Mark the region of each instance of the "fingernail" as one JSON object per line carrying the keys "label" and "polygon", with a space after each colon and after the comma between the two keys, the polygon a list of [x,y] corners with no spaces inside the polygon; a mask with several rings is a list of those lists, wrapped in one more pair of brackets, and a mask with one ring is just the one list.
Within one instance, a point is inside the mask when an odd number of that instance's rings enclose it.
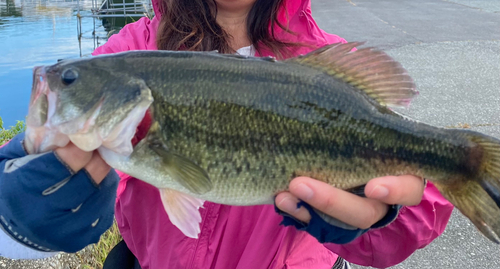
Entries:
{"label": "fingernail", "polygon": [[277,207],[281,209],[281,210],[291,214],[294,213],[300,209],[298,208],[297,207],[297,202],[292,199],[285,197],[277,204]]}
{"label": "fingernail", "polygon": [[380,199],[385,197],[389,194],[389,190],[385,187],[381,185],[377,185],[368,196],[371,198]]}
{"label": "fingernail", "polygon": [[306,201],[310,200],[313,196],[314,192],[313,191],[310,187],[303,183],[299,183],[293,190],[293,193],[299,198],[305,201]]}

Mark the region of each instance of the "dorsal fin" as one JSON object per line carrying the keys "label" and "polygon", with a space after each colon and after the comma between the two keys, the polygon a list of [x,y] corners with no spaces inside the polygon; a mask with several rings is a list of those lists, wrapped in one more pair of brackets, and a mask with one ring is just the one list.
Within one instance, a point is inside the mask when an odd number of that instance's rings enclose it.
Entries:
{"label": "dorsal fin", "polygon": [[254,60],[272,62],[277,62],[276,58],[271,56],[259,57],[249,56],[238,54],[223,54],[215,53],[219,55],[218,56],[227,58],[231,58],[247,60]]}
{"label": "dorsal fin", "polygon": [[371,47],[359,49],[354,51],[353,49],[364,44],[361,42],[352,42],[348,43],[338,43],[325,46],[308,54],[287,60],[289,62],[293,62],[319,69],[356,87],[383,106],[408,106],[414,96],[418,94],[413,80],[401,65],[384,52]]}

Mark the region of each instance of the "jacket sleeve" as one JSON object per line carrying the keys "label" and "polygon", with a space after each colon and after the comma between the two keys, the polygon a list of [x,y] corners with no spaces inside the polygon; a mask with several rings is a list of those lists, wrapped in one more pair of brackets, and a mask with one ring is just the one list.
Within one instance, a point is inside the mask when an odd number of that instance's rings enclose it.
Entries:
{"label": "jacket sleeve", "polygon": [[[55,255],[58,252],[47,252],[35,250],[20,243],[16,240],[7,232],[2,228],[0,226],[0,256],[3,257],[15,258],[34,259],[38,259],[47,258]],[[11,153],[15,156],[21,157],[25,155],[23,150],[21,146],[20,146]],[[7,146],[8,142],[0,146],[0,155],[2,155],[2,148]],[[0,171],[0,180],[2,176]]]}
{"label": "jacket sleeve", "polygon": [[159,24],[159,20],[155,16],[151,21],[148,17],[144,17],[135,22],[125,25],[118,33],[111,36],[106,43],[96,49],[92,54],[94,56],[105,54],[115,53],[133,50],[156,50],[156,34]]}
{"label": "jacket sleeve", "polygon": [[90,244],[98,242],[100,236],[112,225],[118,177],[112,170],[98,186],[84,169],[77,171],[73,171],[53,152],[27,155],[22,145],[24,133],[14,137],[10,142],[0,149],[0,255],[8,258],[23,259],[46,257],[58,251],[75,252]]}
{"label": "jacket sleeve", "polygon": [[426,246],[443,233],[449,220],[454,206],[446,200],[439,192],[436,187],[429,182],[424,192],[423,198],[420,204],[416,206],[406,207],[401,208],[399,215],[392,223],[385,227],[371,230],[349,243],[341,245],[333,244],[325,244],[326,247],[345,259],[350,262],[365,266],[370,266],[378,268],[383,268],[395,265],[403,261],[407,258],[415,251]]}

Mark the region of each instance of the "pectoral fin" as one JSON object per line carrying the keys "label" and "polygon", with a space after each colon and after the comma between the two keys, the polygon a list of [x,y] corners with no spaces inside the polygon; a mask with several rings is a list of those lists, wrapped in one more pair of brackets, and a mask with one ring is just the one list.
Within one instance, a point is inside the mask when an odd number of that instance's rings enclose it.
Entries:
{"label": "pectoral fin", "polygon": [[202,194],[207,192],[213,187],[207,173],[200,167],[188,159],[184,157],[168,151],[165,147],[156,145],[151,145],[151,149],[161,156],[168,174],[179,183],[191,191],[198,194]]}
{"label": "pectoral fin", "polygon": [[151,128],[148,137],[149,148],[157,154],[163,162],[167,172],[173,179],[192,192],[199,194],[207,193],[212,188],[212,184],[208,175],[205,170],[200,167],[187,158],[172,152],[168,150],[166,146],[156,134],[159,129],[158,123],[155,123]]}
{"label": "pectoral fin", "polygon": [[179,228],[185,235],[191,238],[198,238],[198,234],[200,233],[200,223],[202,219],[199,210],[199,208],[203,206],[204,201],[171,189],[160,189],[160,196],[164,207],[172,224]]}

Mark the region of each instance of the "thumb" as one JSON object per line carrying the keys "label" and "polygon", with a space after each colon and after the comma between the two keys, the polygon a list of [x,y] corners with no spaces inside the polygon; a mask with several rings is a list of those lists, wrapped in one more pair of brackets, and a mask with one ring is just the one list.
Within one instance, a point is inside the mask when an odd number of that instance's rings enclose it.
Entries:
{"label": "thumb", "polygon": [[387,204],[396,204],[410,206],[419,204],[422,198],[425,187],[424,180],[418,177],[410,175],[404,175],[400,176],[389,176],[372,179],[367,184],[365,188],[366,197],[378,200]]}

